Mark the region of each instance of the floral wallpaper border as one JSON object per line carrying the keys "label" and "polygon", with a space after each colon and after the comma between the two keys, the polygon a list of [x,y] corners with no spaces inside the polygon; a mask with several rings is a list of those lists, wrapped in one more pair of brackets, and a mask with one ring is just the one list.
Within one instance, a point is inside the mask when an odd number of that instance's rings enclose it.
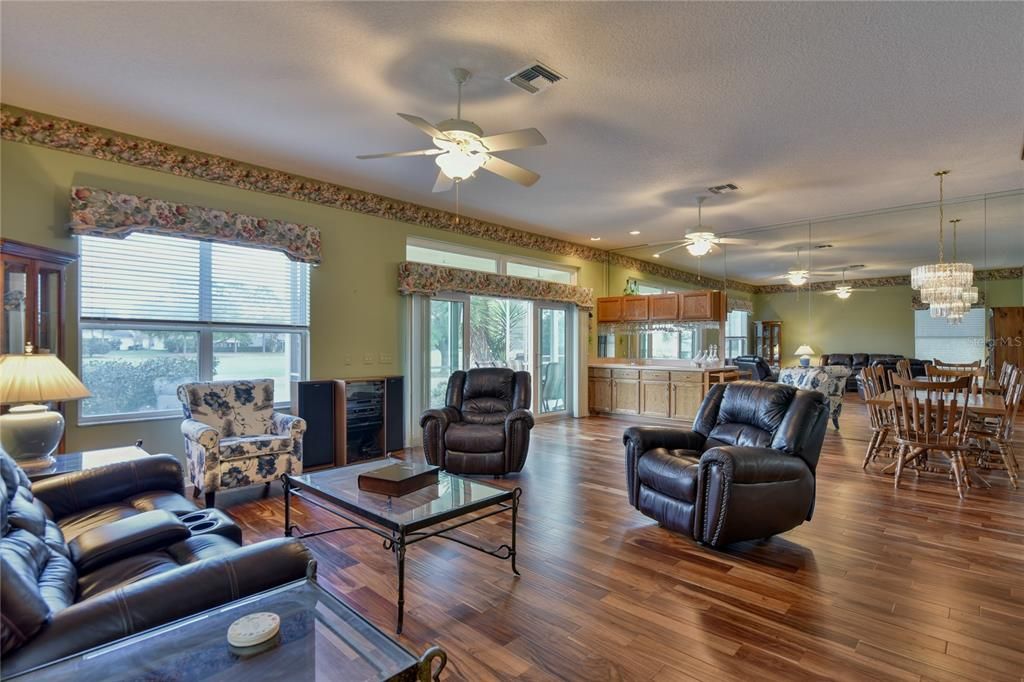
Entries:
{"label": "floral wallpaper border", "polygon": [[[617,265],[658,277],[704,288],[725,289],[723,281],[631,257],[466,216],[457,220],[453,213],[264,167],[256,166],[214,155],[178,147],[0,103],[0,139],[34,145],[253,191],[427,227],[589,261]],[[760,286],[730,279],[727,288],[753,294],[792,293],[793,288],[784,284]],[[977,280],[1016,279],[1022,277],[1022,267],[976,272]],[[907,276],[855,280],[860,287],[906,286],[910,281]],[[815,282],[811,290],[825,290],[834,287],[838,282]]]}
{"label": "floral wallpaper border", "polygon": [[[847,279],[846,283],[855,287],[873,288],[882,287],[910,286],[910,279],[909,275],[855,279]],[[975,270],[975,282],[1018,279],[1024,277],[1024,268],[1001,268],[988,270]],[[785,284],[757,286],[757,294],[795,293],[798,288]],[[809,285],[811,291],[823,291],[833,289],[843,282],[840,280],[814,282]],[[798,289],[804,292],[808,290],[808,285],[804,285]]]}
{"label": "floral wallpaper border", "polygon": [[533,300],[572,303],[583,309],[591,309],[594,304],[592,288],[527,278],[468,270],[408,261],[402,261],[398,267],[398,289],[402,295],[421,294],[433,296],[441,292],[449,292],[508,297]]}
{"label": "floral wallpaper border", "polygon": [[247,246],[256,245],[284,253],[290,260],[318,265],[321,261],[320,232],[315,227],[250,216],[229,211],[194,206],[88,187],[74,186],[71,190],[71,217],[69,228],[73,234],[117,238],[124,238],[135,232],[141,232]]}
{"label": "floral wallpaper border", "polygon": [[[162,143],[0,103],[0,138],[210,182],[446,231],[594,262],[616,264],[655,276],[708,288],[721,288],[717,280],[618,254],[465,216],[458,218],[452,213],[331,183]],[[732,280],[729,288],[752,293],[757,289],[752,285]]]}

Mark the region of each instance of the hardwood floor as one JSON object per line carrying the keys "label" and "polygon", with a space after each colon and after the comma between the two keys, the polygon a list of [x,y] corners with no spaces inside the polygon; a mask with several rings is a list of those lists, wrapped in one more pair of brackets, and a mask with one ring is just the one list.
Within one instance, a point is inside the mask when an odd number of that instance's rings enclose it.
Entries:
{"label": "hardwood floor", "polygon": [[[782,536],[713,552],[663,529],[628,505],[625,492],[621,421],[602,417],[537,424],[525,472],[494,483],[524,489],[519,528],[519,579],[512,575],[509,564],[439,539],[412,546],[408,553],[405,631],[399,640],[417,653],[436,643],[449,653],[445,679],[714,680],[892,679],[897,680],[1021,680],[1024,668],[1024,492],[1014,491],[1001,471],[988,476],[991,489],[973,488],[962,503],[950,481],[938,476],[907,477],[899,492],[877,464],[864,473],[860,466],[869,433],[865,408],[855,395],[848,397],[839,432],[829,430],[818,471],[817,505],[813,520]],[[388,632],[393,634],[396,573],[391,554],[367,534],[339,532],[306,541],[319,560],[319,581]],[[218,500],[246,531],[247,542],[281,535],[283,519],[279,488],[271,498],[257,499],[243,490]],[[504,515],[466,528],[480,540],[499,544],[507,539],[509,519]],[[296,521],[310,531],[332,526],[330,516],[299,501]],[[1024,443],[1015,450],[1024,462]]]}

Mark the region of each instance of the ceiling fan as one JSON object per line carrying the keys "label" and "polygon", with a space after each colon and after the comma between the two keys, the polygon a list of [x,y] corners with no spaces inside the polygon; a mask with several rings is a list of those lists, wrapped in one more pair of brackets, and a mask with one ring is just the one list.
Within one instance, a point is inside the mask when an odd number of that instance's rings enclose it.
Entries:
{"label": "ceiling fan", "polygon": [[426,149],[356,156],[360,159],[424,156],[434,156],[440,170],[432,192],[443,192],[451,189],[455,183],[470,178],[480,168],[528,187],[536,183],[540,175],[498,157],[493,153],[546,144],[547,140],[537,129],[531,128],[485,136],[481,128],[471,121],[461,119],[462,86],[471,76],[470,72],[461,68],[455,68],[450,72],[458,87],[458,96],[456,117],[441,122],[434,126],[423,118],[403,113],[397,115],[432,137],[435,147]]}
{"label": "ceiling fan", "polygon": [[807,283],[811,276],[823,276],[830,273],[811,272],[809,269],[803,267],[800,260],[800,254],[801,248],[797,246],[797,263],[784,274],[776,276],[776,279],[786,279],[793,287],[799,287]]}
{"label": "ceiling fan", "polygon": [[845,273],[848,268],[842,268],[842,283],[831,290],[823,291],[820,293],[827,295],[834,295],[843,300],[848,299],[854,291],[865,292],[875,291],[874,289],[864,288],[857,288],[847,285],[845,279]]}
{"label": "ceiling fan", "polygon": [[699,258],[708,254],[717,244],[735,244],[754,243],[755,240],[719,237],[702,224],[702,206],[708,196],[699,196],[697,200],[698,206],[698,226],[686,233],[683,239],[653,244],[651,246],[658,246],[668,244],[672,245],[652,255],[656,258],[660,258],[664,254],[685,247],[690,254]]}

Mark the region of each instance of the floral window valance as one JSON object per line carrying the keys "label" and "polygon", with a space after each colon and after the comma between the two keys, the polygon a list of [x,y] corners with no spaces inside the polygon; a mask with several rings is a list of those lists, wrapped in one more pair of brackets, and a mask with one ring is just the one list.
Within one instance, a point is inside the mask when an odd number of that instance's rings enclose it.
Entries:
{"label": "floral window valance", "polygon": [[71,220],[69,226],[72,234],[119,238],[124,238],[134,232],[141,232],[247,246],[254,246],[282,252],[293,261],[315,264],[321,263],[319,230],[315,227],[262,218],[221,210],[200,207],[86,187],[73,187],[71,191]]}
{"label": "floral window valance", "polygon": [[728,312],[741,311],[752,313],[753,311],[753,302],[749,300],[736,297],[727,297],[727,306]]}
{"label": "floral window valance", "polygon": [[583,309],[593,308],[593,292],[591,288],[528,278],[474,271],[422,263],[405,261],[399,264],[399,290],[403,295],[420,294],[432,296],[442,291],[533,300],[572,303]]}

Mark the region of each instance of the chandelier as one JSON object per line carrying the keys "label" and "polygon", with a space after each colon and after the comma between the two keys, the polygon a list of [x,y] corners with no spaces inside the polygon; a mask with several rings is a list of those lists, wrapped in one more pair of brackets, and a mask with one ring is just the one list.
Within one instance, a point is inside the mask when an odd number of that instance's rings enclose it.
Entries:
{"label": "chandelier", "polygon": [[950,171],[942,170],[935,173],[939,180],[939,237],[938,241],[939,253],[938,263],[914,267],[911,271],[911,285],[913,289],[919,290],[921,301],[929,306],[930,316],[934,318],[945,318],[951,323],[955,324],[960,322],[965,314],[978,299],[978,290],[973,285],[973,266],[968,263],[956,262],[956,242],[955,235],[957,220],[952,221],[954,233],[954,262],[944,262],[944,210],[943,179]]}

